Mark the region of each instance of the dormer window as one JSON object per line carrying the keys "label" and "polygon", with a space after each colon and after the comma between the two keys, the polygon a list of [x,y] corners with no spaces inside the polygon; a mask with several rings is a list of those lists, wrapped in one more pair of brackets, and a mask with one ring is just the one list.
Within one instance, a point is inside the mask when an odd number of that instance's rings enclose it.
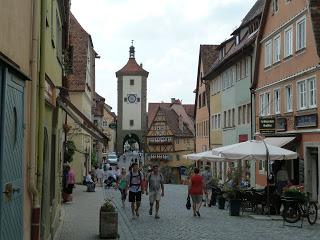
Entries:
{"label": "dormer window", "polygon": [[223,47],[220,51],[220,58],[224,58],[225,56],[225,47]]}
{"label": "dormer window", "polygon": [[273,13],[274,13],[278,12],[279,9],[278,0],[273,0],[272,6],[273,8]]}
{"label": "dormer window", "polygon": [[238,34],[235,39],[236,39],[236,44],[237,46],[240,42],[240,36]]}

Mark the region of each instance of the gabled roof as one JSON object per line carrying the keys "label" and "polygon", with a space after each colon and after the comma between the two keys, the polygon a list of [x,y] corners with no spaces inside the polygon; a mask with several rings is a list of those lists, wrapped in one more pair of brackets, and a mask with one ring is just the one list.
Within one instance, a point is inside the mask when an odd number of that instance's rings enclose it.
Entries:
{"label": "gabled roof", "polygon": [[265,0],[257,0],[253,7],[252,7],[242,21],[240,26],[235,30],[234,31],[232,34],[233,35],[240,31],[240,30],[257,17],[262,14],[263,8],[264,8]]}
{"label": "gabled roof", "polygon": [[217,58],[219,53],[216,49],[218,45],[200,45],[199,59],[199,63],[197,64],[200,64],[200,60],[201,60],[203,67],[203,72],[206,73],[212,65]]}
{"label": "gabled roof", "polygon": [[202,79],[205,80],[211,80],[214,76],[218,75],[222,70],[223,72],[224,67],[227,67],[228,62],[238,54],[242,54],[245,49],[251,50],[251,46],[254,42],[256,38],[257,33],[254,33],[244,39],[236,46],[229,51],[225,57],[221,59],[217,59],[214,64],[213,64],[209,70]]}
{"label": "gabled roof", "polygon": [[116,72],[116,75],[117,77],[122,76],[127,76],[131,75],[136,76],[143,76],[147,77],[149,73],[145,70],[141,67],[143,66],[138,65],[135,59],[136,58],[129,58],[128,62],[127,63],[123,68]]}
{"label": "gabled roof", "polygon": [[[155,117],[159,107],[168,108],[170,108],[173,103],[169,103],[161,102],[159,103],[149,103],[148,106],[148,128],[150,127]],[[194,119],[194,111],[195,105],[193,104],[182,104],[181,103],[180,100],[176,99],[175,102],[176,104],[180,104],[182,105],[186,112],[188,116]]]}
{"label": "gabled roof", "polygon": [[[174,136],[181,137],[193,137],[193,134],[188,127],[186,123],[183,123],[183,132],[179,127],[179,117],[175,111],[169,107],[159,106],[155,115],[156,116],[158,112],[162,112],[164,114],[167,123]],[[155,119],[154,117],[153,121]]]}
{"label": "gabled roof", "polygon": [[320,1],[318,0],[310,0],[310,8],[312,23],[314,35],[317,51],[319,58],[320,56]]}

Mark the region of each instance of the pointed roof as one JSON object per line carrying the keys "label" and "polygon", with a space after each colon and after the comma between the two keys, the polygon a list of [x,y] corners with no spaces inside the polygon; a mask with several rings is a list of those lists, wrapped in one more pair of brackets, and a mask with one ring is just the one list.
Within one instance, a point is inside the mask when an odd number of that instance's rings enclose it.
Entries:
{"label": "pointed roof", "polygon": [[219,54],[219,51],[217,51],[217,46],[219,45],[210,45],[202,44],[204,45],[200,45],[200,51],[199,62],[201,58],[201,60],[203,65],[203,72],[206,73],[212,65],[217,58]]}
{"label": "pointed roof", "polygon": [[142,64],[140,65],[139,66],[135,59],[135,49],[133,45],[133,41],[132,40],[132,45],[130,46],[129,55],[129,59],[127,63],[123,68],[116,72],[116,76],[118,77],[123,76],[127,76],[131,75],[136,76],[143,76],[148,77],[148,72],[142,68]]}

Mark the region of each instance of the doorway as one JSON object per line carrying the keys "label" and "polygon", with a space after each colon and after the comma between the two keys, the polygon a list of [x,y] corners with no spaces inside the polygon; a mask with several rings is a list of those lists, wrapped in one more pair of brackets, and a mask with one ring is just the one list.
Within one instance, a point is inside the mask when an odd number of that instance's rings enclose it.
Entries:
{"label": "doorway", "polygon": [[318,200],[319,198],[319,171],[318,148],[316,147],[307,147],[306,150],[307,171],[305,176],[307,179],[306,191],[311,193],[311,196],[312,200]]}

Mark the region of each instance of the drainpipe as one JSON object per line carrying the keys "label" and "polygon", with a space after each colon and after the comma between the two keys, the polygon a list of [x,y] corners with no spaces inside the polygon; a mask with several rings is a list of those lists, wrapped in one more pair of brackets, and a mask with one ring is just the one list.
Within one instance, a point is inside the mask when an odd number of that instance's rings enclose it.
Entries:
{"label": "drainpipe", "polygon": [[[30,193],[32,197],[32,207],[31,230],[31,239],[39,239],[37,235],[39,231],[39,222],[40,210],[39,197],[38,190],[36,184],[36,152],[37,126],[38,118],[36,117],[36,120],[30,121],[30,152],[29,156],[30,162],[30,174],[29,185]],[[30,116],[38,116],[37,115],[37,95],[38,71],[38,57],[39,35],[39,18],[40,0],[33,0],[33,7],[32,24],[33,28],[32,33],[32,48],[31,71],[31,76],[32,80],[31,85],[31,99]]]}
{"label": "drainpipe", "polygon": [[44,147],[43,143],[44,135],[44,121],[45,99],[44,95],[45,89],[45,49],[46,37],[45,39],[46,31],[46,11],[47,5],[46,1],[41,1],[40,16],[40,72],[39,77],[38,102],[39,109],[38,112],[38,132],[37,139],[38,143],[37,154],[37,168],[36,166],[37,172],[36,171],[37,179],[37,184],[36,182],[37,194],[33,202],[34,204],[32,214],[33,227],[32,238],[34,240],[40,240],[40,227],[41,205],[42,186],[43,168],[43,151]]}

